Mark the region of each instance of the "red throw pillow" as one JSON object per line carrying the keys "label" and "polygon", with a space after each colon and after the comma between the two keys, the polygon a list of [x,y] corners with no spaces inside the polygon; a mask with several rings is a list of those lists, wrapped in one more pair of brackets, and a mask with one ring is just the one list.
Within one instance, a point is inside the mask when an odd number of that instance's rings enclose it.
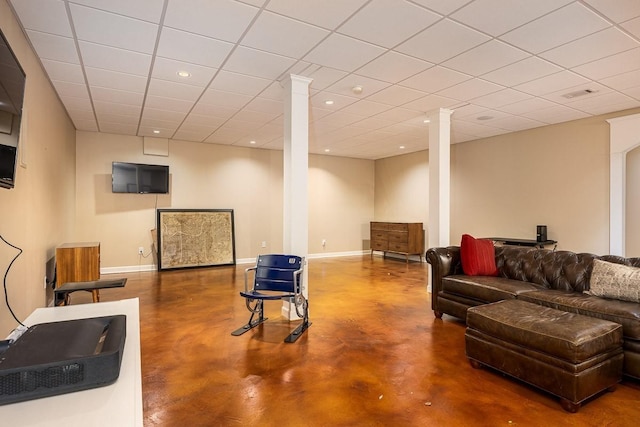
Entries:
{"label": "red throw pillow", "polygon": [[466,275],[475,276],[481,275],[486,276],[497,276],[498,272],[495,261],[495,249],[492,241],[485,239],[477,239],[467,234],[463,234],[461,242],[461,261],[463,270]]}

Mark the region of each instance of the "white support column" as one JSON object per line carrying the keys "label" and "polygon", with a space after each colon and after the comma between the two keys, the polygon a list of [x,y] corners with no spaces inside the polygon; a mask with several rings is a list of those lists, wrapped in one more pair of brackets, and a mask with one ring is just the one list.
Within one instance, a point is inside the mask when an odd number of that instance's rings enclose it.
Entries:
{"label": "white support column", "polygon": [[[284,204],[283,249],[284,253],[307,257],[308,247],[308,150],[309,128],[308,124],[309,116],[309,87],[312,79],[291,74],[285,83],[284,140],[284,185],[283,200]],[[283,302],[282,315],[291,320],[298,318],[295,308],[290,302]],[[303,280],[303,295],[308,298],[308,273],[305,265]]]}
{"label": "white support column", "polygon": [[625,256],[626,214],[626,156],[629,151],[640,145],[640,113],[606,120],[610,125],[610,246],[609,253],[614,255]]}
{"label": "white support column", "polygon": [[429,126],[429,214],[428,247],[435,247],[448,246],[450,238],[450,116],[454,111],[441,108],[427,114],[430,121]]}

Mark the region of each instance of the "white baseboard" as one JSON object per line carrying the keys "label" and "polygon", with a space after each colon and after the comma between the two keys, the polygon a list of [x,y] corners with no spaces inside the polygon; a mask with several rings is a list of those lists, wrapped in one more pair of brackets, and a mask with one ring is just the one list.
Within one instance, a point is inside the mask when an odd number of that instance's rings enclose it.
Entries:
{"label": "white baseboard", "polygon": [[[142,272],[157,271],[157,266],[154,264],[148,264],[144,265],[125,266],[113,267],[105,267],[100,269],[100,274],[108,274],[129,273]],[[357,256],[369,254],[370,250],[365,250],[361,251],[336,252],[328,253],[307,254],[307,259],[331,258],[353,256]],[[249,264],[254,264],[256,260],[255,258],[243,258],[241,259],[236,259],[236,265]]]}

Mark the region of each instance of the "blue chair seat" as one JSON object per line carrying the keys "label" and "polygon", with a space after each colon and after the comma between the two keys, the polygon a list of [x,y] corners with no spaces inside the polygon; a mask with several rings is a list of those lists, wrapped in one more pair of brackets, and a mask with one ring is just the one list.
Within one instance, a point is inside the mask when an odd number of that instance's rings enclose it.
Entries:
{"label": "blue chair seat", "polygon": [[[263,302],[270,300],[288,300],[295,306],[296,314],[303,319],[298,327],[283,340],[288,343],[295,342],[310,325],[308,314],[308,301],[303,292],[303,273],[305,262],[303,257],[292,255],[269,254],[257,256],[256,266],[246,269],[244,275],[245,289],[239,293],[245,300],[247,308],[251,313],[249,322],[231,333],[235,336],[239,336],[265,322]],[[254,280],[249,280],[252,275]],[[257,319],[253,318],[257,315]]]}

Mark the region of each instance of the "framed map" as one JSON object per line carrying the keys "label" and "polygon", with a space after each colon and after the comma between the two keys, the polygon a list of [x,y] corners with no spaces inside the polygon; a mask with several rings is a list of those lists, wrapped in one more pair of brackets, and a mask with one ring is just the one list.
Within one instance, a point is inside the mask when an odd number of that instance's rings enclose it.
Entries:
{"label": "framed map", "polygon": [[236,261],[235,255],[234,217],[232,209],[208,209],[204,210],[196,209],[157,209],[158,270],[229,265],[234,265]]}

